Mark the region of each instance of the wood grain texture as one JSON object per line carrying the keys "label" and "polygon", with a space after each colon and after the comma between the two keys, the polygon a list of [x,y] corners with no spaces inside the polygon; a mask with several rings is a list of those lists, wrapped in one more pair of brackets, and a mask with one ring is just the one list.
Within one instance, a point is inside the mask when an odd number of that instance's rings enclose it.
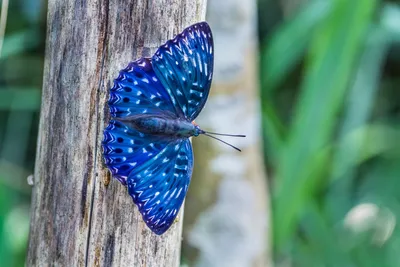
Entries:
{"label": "wood grain texture", "polygon": [[112,81],[129,62],[141,56],[150,56],[158,46],[190,24],[204,20],[206,0],[117,0],[113,1],[77,0],[49,0],[47,40],[41,113],[31,212],[31,222],[27,266],[179,266],[182,219],[163,236],[155,236],[143,223],[140,214],[122,185],[110,177],[102,161],[101,148],[102,132],[109,119],[108,109],[105,104]]}

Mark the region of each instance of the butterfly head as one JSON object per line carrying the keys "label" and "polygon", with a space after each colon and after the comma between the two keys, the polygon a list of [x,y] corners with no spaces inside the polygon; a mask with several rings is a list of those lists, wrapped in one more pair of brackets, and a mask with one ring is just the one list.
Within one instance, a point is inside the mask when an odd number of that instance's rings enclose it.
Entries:
{"label": "butterfly head", "polygon": [[195,125],[194,134],[192,135],[196,137],[200,135],[200,134],[204,134],[206,132],[202,130],[201,130],[199,126],[197,125]]}

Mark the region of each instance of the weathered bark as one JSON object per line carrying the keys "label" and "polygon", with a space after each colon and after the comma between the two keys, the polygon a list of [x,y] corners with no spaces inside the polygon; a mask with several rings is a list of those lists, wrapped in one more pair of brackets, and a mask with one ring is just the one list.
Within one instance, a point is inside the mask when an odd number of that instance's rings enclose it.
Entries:
{"label": "weathered bark", "polygon": [[156,0],[129,0],[104,1],[86,0],[49,0],[47,43],[39,137],[34,178],[29,247],[27,262],[27,266],[178,266],[179,262],[182,220],[174,225],[166,234],[160,237],[151,233],[142,221],[141,216],[125,189],[117,180],[110,180],[109,175],[102,162],[101,142],[103,129],[109,119],[108,109],[105,104],[112,81],[129,62],[141,56],[150,56],[158,46],[190,24],[204,19],[206,0]]}
{"label": "weathered bark", "polygon": [[195,266],[219,267],[270,266],[270,259],[268,249],[269,233],[268,191],[263,167],[260,122],[260,106],[257,71],[257,54],[256,1],[226,0],[208,0],[207,19],[214,33],[215,53],[215,72],[211,93],[205,108],[196,121],[203,129],[218,132],[237,134],[247,134],[246,138],[222,138],[244,150],[240,153],[227,146],[206,137],[201,137],[193,139],[196,161],[192,183],[186,202],[183,257]]}

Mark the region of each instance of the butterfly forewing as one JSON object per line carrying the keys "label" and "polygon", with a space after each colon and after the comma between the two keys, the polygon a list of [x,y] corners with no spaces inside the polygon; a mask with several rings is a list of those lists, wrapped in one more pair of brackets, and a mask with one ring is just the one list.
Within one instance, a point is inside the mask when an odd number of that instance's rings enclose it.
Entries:
{"label": "butterfly forewing", "polygon": [[183,139],[169,144],[156,156],[140,167],[133,170],[130,174],[127,180],[128,190],[134,201],[137,204],[145,222],[152,231],[157,234],[162,234],[170,227],[177,215],[186,195],[190,181],[193,165],[193,155],[191,145],[188,139]]}
{"label": "butterfly forewing", "polygon": [[151,59],[147,58],[143,58],[130,63],[127,68],[121,70],[118,78],[114,80],[114,85],[110,91],[110,97],[108,102],[110,111],[112,117],[122,118],[138,114],[175,114],[175,109],[168,94],[155,74],[151,63]]}
{"label": "butterfly forewing", "polygon": [[203,107],[207,99],[210,89],[213,71],[213,40],[210,28],[206,22],[202,22],[193,25],[187,28],[180,34],[159,48],[152,59],[153,68],[157,76],[169,94],[172,102],[178,114],[182,114],[187,120],[191,121],[195,119]]}

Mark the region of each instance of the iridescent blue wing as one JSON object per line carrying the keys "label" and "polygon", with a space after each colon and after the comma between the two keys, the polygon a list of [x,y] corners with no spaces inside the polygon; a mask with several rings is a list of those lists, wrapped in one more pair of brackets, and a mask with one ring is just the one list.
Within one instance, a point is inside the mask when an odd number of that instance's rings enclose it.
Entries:
{"label": "iridescent blue wing", "polygon": [[145,113],[150,114],[170,114],[170,116],[178,117],[178,116],[172,103],[170,97],[157,77],[152,66],[151,59],[147,58],[143,58],[130,63],[127,68],[121,70],[119,76],[114,80],[114,84],[110,91],[110,97],[108,102],[110,110],[111,116],[119,118],[127,117],[136,114],[141,114]]}
{"label": "iridescent blue wing", "polygon": [[173,39],[168,41],[158,49],[152,59],[152,65],[157,76],[168,93],[176,109],[177,114],[183,114],[183,117],[190,121],[194,120],[200,112],[206,101],[209,93],[213,72],[213,40],[211,30],[206,22],[202,22],[193,25],[187,28]]}
{"label": "iridescent blue wing", "polygon": [[104,136],[102,144],[103,148],[103,155],[105,163],[110,170],[114,177],[118,179],[122,183],[126,186],[126,179],[133,169],[138,168],[146,162],[155,157],[164,149],[165,149],[169,142],[137,131],[118,121],[111,120],[109,124],[104,131]]}
{"label": "iridescent blue wing", "polygon": [[186,195],[190,181],[193,165],[193,155],[191,145],[189,139],[182,139],[170,143],[159,153],[140,167],[134,169],[129,175],[127,180],[128,190],[142,215],[145,222],[152,231],[159,235],[163,234],[172,224],[177,215]]}

